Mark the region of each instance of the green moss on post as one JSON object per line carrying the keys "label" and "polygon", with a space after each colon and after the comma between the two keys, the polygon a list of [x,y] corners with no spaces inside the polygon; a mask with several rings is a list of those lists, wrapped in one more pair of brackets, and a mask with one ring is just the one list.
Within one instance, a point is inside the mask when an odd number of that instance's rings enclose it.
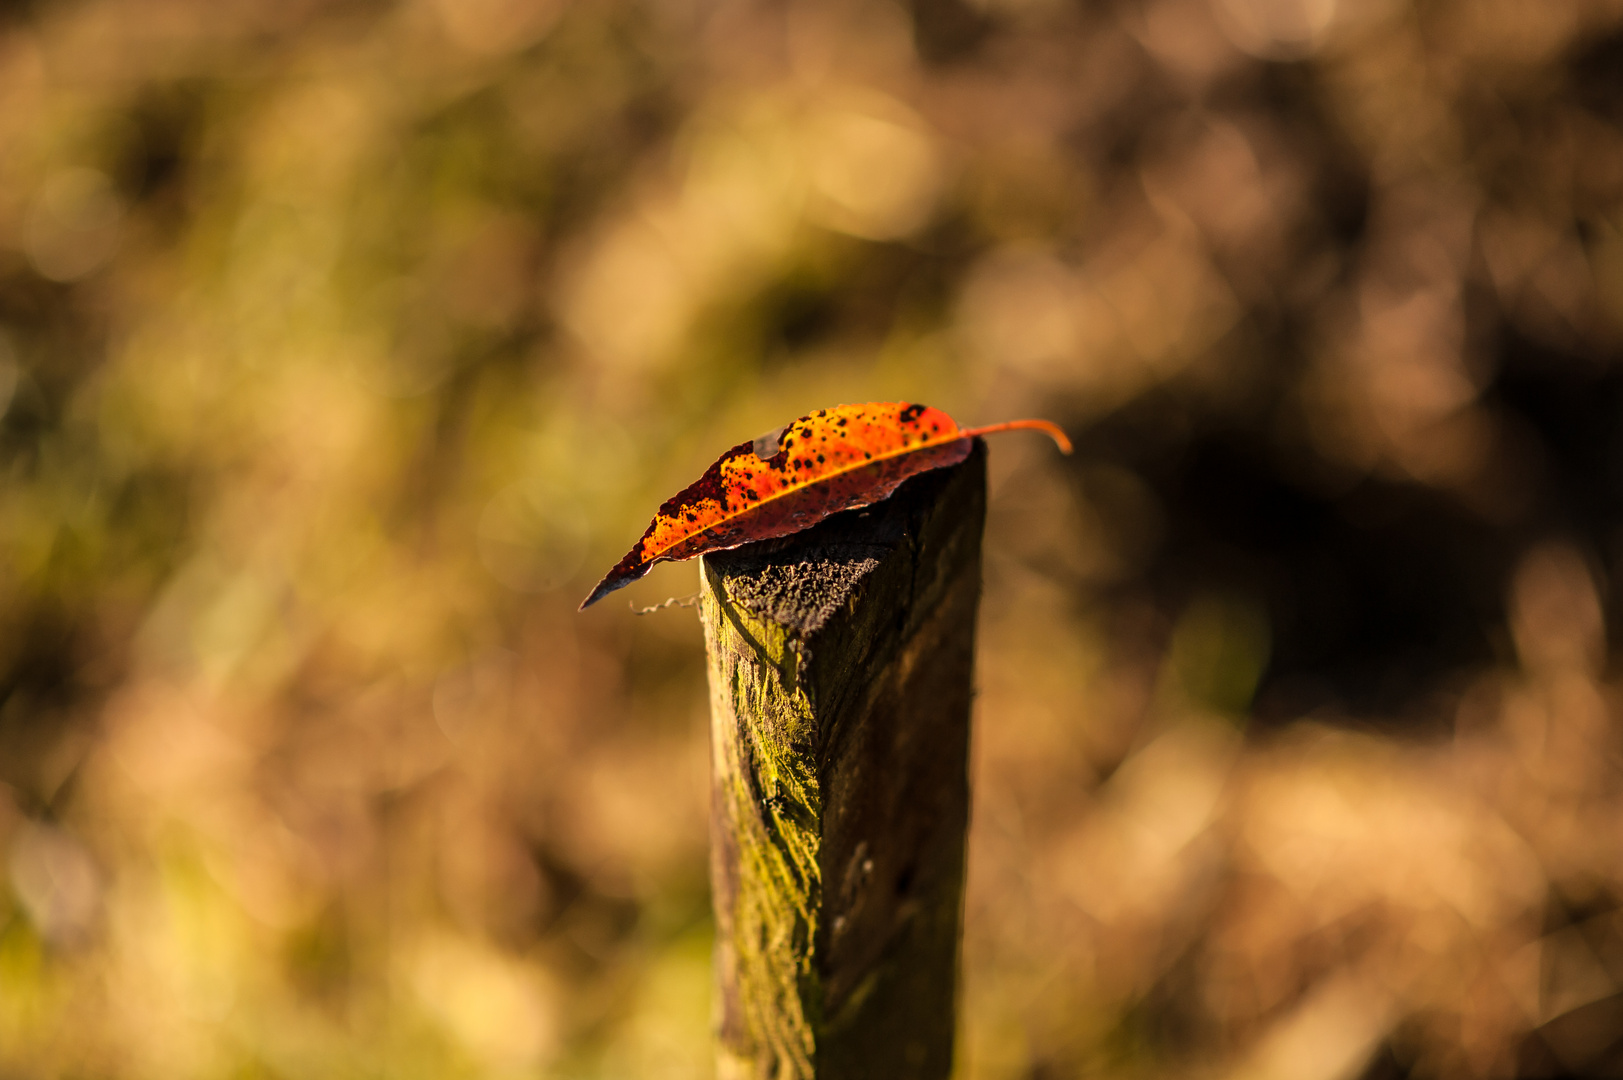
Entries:
{"label": "green moss on post", "polygon": [[974,638],[985,502],[985,450],[980,440],[965,463],[916,477],[875,508],[840,515],[787,540],[704,557],[701,603],[709,659],[713,725],[712,868],[717,924],[719,1076],[724,1080],[914,1080],[947,1078],[951,1068],[968,806],[967,774]]}

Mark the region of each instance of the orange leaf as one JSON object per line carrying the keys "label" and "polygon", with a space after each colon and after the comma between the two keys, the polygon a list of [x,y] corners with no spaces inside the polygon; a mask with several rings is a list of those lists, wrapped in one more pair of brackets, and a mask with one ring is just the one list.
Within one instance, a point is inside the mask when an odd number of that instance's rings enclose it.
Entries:
{"label": "orange leaf", "polygon": [[961,429],[948,415],[929,406],[902,402],[843,405],[802,416],[785,427],[729,449],[693,484],[662,505],[641,539],[603,579],[581,605],[581,610],[643,576],[659,560],[679,560],[798,532],[839,511],[866,506],[887,498],[904,480],[923,471],[953,465],[967,457],[975,435],[1020,428],[1045,431],[1068,454],[1072,447],[1062,430],[1046,420],[1020,420],[974,429]]}

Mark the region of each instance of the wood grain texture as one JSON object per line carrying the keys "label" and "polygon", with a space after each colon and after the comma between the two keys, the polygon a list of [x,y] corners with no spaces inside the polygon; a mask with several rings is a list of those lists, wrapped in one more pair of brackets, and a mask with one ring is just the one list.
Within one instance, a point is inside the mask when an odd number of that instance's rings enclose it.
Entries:
{"label": "wood grain texture", "polygon": [[968,757],[974,640],[985,502],[985,447],[979,440],[964,463],[915,477],[883,504],[834,516],[815,528],[782,541],[704,556],[701,594],[712,698],[712,872],[717,919],[718,1075],[723,1078],[944,1079],[951,1071],[968,806]]}

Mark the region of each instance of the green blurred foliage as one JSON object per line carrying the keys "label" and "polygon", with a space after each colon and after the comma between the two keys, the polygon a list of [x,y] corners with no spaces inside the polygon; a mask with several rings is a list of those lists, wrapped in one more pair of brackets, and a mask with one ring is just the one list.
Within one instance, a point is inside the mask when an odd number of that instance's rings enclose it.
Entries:
{"label": "green blurred foliage", "polygon": [[[964,963],[963,1076],[1617,1076],[1623,990],[1622,749],[1611,641],[1623,527],[1623,11],[1603,0],[1120,0],[797,0],[787,4],[529,0],[37,0],[0,6],[0,1074],[18,1077],[709,1076],[706,686],[692,613],[574,607],[663,501],[728,446],[819,406],[863,400],[927,400],[969,424],[1047,414],[1079,437],[1072,462],[1012,436],[994,448]],[[636,606],[692,591],[693,567],[664,567],[627,592]]]}

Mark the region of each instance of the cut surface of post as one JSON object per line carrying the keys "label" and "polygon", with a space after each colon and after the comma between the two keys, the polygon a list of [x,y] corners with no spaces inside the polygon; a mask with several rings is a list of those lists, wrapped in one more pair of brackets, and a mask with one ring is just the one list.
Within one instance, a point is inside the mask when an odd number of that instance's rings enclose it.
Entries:
{"label": "cut surface of post", "polygon": [[717,923],[718,1075],[723,1080],[915,1080],[940,1080],[951,1073],[969,798],[968,762],[974,645],[985,500],[985,446],[979,440],[964,463],[916,476],[882,504],[837,515],[794,537],[703,557],[701,591],[712,705],[712,876]]}

